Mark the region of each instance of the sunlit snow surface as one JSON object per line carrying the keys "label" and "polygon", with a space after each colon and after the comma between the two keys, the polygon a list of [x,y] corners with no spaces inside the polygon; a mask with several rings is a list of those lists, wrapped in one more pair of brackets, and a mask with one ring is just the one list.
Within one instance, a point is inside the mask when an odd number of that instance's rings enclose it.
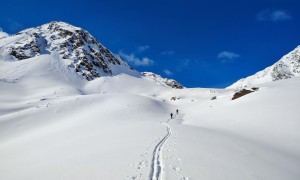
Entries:
{"label": "sunlit snow surface", "polygon": [[[124,74],[99,78],[89,82],[75,74],[60,60],[53,55],[44,55],[20,61],[0,60],[0,179],[7,180],[64,180],[101,179],[105,180],[128,179],[150,179],[239,180],[257,179],[266,180],[300,180],[300,113],[299,109],[300,95],[300,77],[259,85],[259,90],[235,100],[231,100],[235,90],[223,89],[204,89],[200,88],[176,90],[162,85],[144,77],[135,77]],[[177,116],[173,119],[170,119],[170,112]],[[175,109],[179,109],[180,114],[176,115]],[[210,99],[216,95],[215,101]]]}

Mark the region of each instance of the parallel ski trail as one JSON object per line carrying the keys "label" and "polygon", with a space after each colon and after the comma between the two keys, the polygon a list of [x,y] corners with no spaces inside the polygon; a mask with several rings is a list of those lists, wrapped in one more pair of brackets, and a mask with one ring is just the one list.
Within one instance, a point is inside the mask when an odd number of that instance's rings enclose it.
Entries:
{"label": "parallel ski trail", "polygon": [[167,133],[158,143],[155,147],[153,153],[152,161],[151,164],[151,168],[149,178],[149,180],[162,180],[163,178],[163,161],[162,150],[165,143],[171,135],[172,133],[170,126],[167,123],[171,120],[169,119],[164,123],[162,123],[163,125],[167,127]]}

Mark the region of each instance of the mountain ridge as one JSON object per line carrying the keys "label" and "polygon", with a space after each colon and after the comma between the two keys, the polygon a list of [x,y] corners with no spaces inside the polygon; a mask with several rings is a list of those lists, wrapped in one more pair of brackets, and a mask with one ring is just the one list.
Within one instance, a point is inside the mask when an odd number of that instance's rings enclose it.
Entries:
{"label": "mountain ridge", "polygon": [[84,77],[89,81],[101,76],[118,74],[117,70],[115,70],[118,65],[121,72],[125,71],[128,72],[132,71],[131,75],[135,74],[135,70],[119,57],[115,55],[105,47],[88,32],[80,28],[61,21],[52,21],[52,22],[33,28],[26,29],[4,39],[3,40],[5,44],[2,43],[2,48],[1,50],[5,57],[9,57],[9,59],[22,60],[38,56],[45,54],[58,53],[59,57],[63,59],[68,59],[71,61],[69,65],[76,73]]}
{"label": "mountain ridge", "polygon": [[254,86],[260,84],[269,82],[274,81],[296,77],[300,76],[300,45],[293,50],[287,54],[285,55],[279,60],[272,65],[268,67],[263,70],[259,71],[253,75],[241,79],[237,81],[231,85],[226,88],[229,89],[240,89],[249,86]]}
{"label": "mountain ridge", "polygon": [[[61,21],[52,21],[52,22],[35,27],[26,29],[7,37],[0,39],[0,59],[20,61],[43,55],[53,55],[72,71],[87,80],[91,81],[97,78],[105,76],[114,76],[120,74],[127,74],[136,77],[147,77],[146,75],[135,70],[119,56],[114,54],[108,49],[105,47],[87,31],[83,29]],[[160,82],[164,85],[174,88],[184,88],[176,81],[165,78],[162,80],[161,76],[153,76],[153,78],[158,78],[156,81]]]}

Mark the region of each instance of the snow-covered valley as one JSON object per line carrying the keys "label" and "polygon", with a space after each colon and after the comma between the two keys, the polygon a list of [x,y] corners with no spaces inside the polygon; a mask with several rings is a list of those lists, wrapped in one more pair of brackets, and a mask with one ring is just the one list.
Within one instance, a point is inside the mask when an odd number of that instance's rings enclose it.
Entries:
{"label": "snow-covered valley", "polygon": [[[251,180],[255,179],[268,180],[298,180],[300,176],[300,112],[298,106],[300,98],[300,78],[296,77],[257,85],[258,90],[234,100],[231,99],[237,90],[231,89],[191,88],[176,89],[164,84],[162,79],[150,78],[130,69],[108,64],[113,73],[114,66],[119,72],[111,75],[103,75],[90,81],[73,70],[70,59],[64,59],[55,52],[36,56],[21,60],[11,60],[6,53],[0,60],[0,179],[29,180],[50,180],[103,179],[107,180],[126,179],[143,179],[198,180],[202,179],[213,180]],[[174,118],[170,119],[170,113],[174,113]],[[84,68],[79,71],[87,72]]]}

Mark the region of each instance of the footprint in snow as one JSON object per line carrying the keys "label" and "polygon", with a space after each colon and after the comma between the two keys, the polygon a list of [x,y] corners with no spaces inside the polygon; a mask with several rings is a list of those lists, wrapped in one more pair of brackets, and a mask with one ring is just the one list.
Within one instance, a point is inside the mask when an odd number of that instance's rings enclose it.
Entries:
{"label": "footprint in snow", "polygon": [[177,172],[181,170],[183,170],[175,165],[174,165],[170,167],[172,168],[172,169]]}
{"label": "footprint in snow", "polygon": [[148,161],[142,161],[138,163],[136,167],[136,169],[142,169],[144,167],[148,166]]}
{"label": "footprint in snow", "polygon": [[142,176],[142,174],[138,174],[139,175],[130,176],[126,176],[131,180],[136,180]]}
{"label": "footprint in snow", "polygon": [[182,177],[181,180],[192,180],[188,177]]}

